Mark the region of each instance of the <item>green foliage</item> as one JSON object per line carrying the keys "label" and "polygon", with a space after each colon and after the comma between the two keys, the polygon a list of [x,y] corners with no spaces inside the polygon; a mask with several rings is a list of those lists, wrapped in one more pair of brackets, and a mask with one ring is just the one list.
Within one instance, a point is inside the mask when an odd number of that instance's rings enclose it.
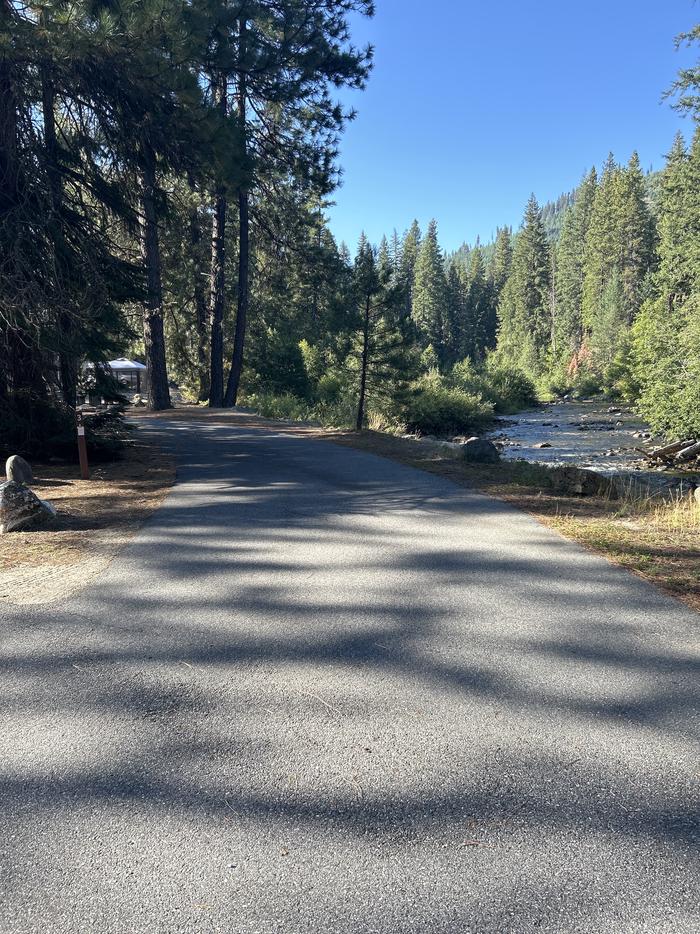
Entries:
{"label": "green foliage", "polygon": [[[18,453],[32,459],[55,457],[69,461],[77,461],[78,456],[75,413],[71,408],[55,400],[47,401],[24,392],[14,394],[12,406],[0,410],[0,454],[3,458]],[[119,456],[130,427],[123,420],[123,407],[116,405],[108,410],[85,418],[86,441],[90,458],[97,460],[109,460]]]}
{"label": "green foliage", "polygon": [[405,409],[404,418],[407,429],[417,433],[441,436],[480,431],[490,420],[493,413],[493,406],[476,393],[469,392],[449,385],[437,374],[432,374],[421,379],[415,384],[412,396]]}
{"label": "green foliage", "polygon": [[499,308],[499,352],[512,363],[535,377],[540,375],[545,371],[551,332],[551,273],[550,250],[537,201],[533,195],[528,202],[522,227],[515,240],[511,272],[502,293]]}
{"label": "green foliage", "polygon": [[597,173],[593,168],[584,178],[576,192],[574,204],[567,210],[563,219],[560,238],[556,250],[556,270],[555,274],[556,296],[553,339],[555,344],[554,351],[557,358],[568,362],[581,346],[583,339],[582,303],[585,266],[583,245],[586,241],[597,184]]}
{"label": "green foliage", "polygon": [[412,316],[425,345],[432,344],[441,362],[444,358],[446,341],[448,289],[442,252],[438,243],[436,222],[432,219],[420,247],[415,267],[412,302]]}
{"label": "green foliage", "polygon": [[677,138],[662,175],[658,200],[659,264],[653,280],[654,295],[644,303],[632,329],[631,371],[639,394],[638,408],[655,429],[675,438],[700,436],[700,129],[696,131],[690,150],[686,152],[682,139]]}
{"label": "green foliage", "polygon": [[496,412],[503,414],[510,414],[529,407],[537,403],[538,399],[536,388],[534,383],[527,374],[505,362],[499,362],[495,357],[488,360],[483,372],[482,381],[484,397],[493,404]]}
{"label": "green foliage", "polygon": [[420,355],[420,360],[421,370],[427,373],[439,370],[439,359],[434,347],[432,344],[428,344]]}
{"label": "green foliage", "polygon": [[303,350],[292,332],[267,329],[250,348],[248,364],[254,374],[248,377],[251,388],[275,394],[284,394],[288,393],[301,398],[308,398],[310,390],[310,382]]}
{"label": "green foliage", "polygon": [[448,378],[450,385],[468,393],[481,395],[484,400],[492,404],[495,412],[501,414],[514,413],[537,403],[537,392],[533,382],[526,374],[496,356],[491,356],[481,368],[476,366],[469,357],[453,366]]}

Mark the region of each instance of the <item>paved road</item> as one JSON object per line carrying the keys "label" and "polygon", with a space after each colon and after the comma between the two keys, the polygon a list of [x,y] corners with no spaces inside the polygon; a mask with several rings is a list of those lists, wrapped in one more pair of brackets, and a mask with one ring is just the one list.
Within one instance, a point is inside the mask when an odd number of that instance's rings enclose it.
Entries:
{"label": "paved road", "polygon": [[698,617],[636,579],[575,547],[518,512],[429,475],[347,448],[263,429],[162,422],[146,429],[170,437],[180,457],[179,483],[158,513],[103,577],[68,605],[5,614],[2,627],[2,773],[0,930],[5,934],[219,932],[223,934],[467,934],[698,932],[698,837]]}

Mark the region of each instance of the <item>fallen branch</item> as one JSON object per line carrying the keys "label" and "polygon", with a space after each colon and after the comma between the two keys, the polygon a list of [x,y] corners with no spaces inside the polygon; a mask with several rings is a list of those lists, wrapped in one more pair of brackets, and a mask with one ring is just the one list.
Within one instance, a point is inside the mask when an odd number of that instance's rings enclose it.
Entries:
{"label": "fallen branch", "polygon": [[689,440],[677,441],[656,449],[650,452],[643,452],[651,459],[672,459],[674,455],[691,445],[695,444],[695,439],[687,439]]}
{"label": "fallen branch", "polygon": [[675,457],[675,461],[684,461],[700,455],[700,442],[694,442],[678,452]]}

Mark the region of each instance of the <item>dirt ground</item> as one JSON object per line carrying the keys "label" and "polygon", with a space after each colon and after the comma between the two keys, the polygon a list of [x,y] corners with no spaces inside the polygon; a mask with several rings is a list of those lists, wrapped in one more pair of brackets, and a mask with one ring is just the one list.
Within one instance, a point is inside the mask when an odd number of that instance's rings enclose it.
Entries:
{"label": "dirt ground", "polygon": [[122,460],[92,466],[90,480],[80,480],[78,465],[34,464],[33,468],[37,482],[31,486],[37,495],[53,504],[57,510],[57,518],[44,528],[0,535],[0,603],[19,605],[44,604],[63,600],[82,587],[104,568],[135,533],[145,520],[162,502],[175,478],[173,458],[136,439],[126,447]]}

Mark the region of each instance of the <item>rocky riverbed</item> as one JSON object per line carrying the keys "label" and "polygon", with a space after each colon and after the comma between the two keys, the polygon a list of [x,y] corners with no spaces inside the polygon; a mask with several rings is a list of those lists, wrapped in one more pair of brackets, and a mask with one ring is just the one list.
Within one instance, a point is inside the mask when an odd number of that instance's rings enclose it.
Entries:
{"label": "rocky riverbed", "polygon": [[499,417],[487,437],[496,443],[505,459],[517,459],[548,464],[569,464],[603,473],[635,478],[641,483],[657,488],[688,486],[700,481],[697,470],[673,471],[652,465],[642,454],[663,444],[665,439],[653,435],[648,426],[625,407],[597,401],[572,401],[564,400],[550,403],[506,417]]}

